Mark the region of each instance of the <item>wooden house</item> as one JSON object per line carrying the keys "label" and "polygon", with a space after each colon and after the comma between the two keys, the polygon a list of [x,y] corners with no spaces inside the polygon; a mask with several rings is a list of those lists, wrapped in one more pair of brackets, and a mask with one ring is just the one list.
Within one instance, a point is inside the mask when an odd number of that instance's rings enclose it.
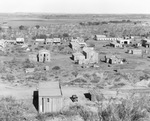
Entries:
{"label": "wooden house", "polygon": [[111,47],[118,48],[123,48],[123,44],[118,43],[115,41],[111,41],[110,44]]}
{"label": "wooden house", "polygon": [[60,45],[61,43],[61,39],[59,38],[53,38],[53,44],[56,45]]}
{"label": "wooden house", "polygon": [[45,43],[45,39],[36,39],[35,42],[36,45],[43,44]]}
{"label": "wooden house", "polygon": [[60,45],[61,43],[61,39],[59,38],[47,38],[45,42],[45,44],[50,45]]}
{"label": "wooden house", "polygon": [[124,45],[128,45],[132,43],[130,42],[133,40],[129,39],[120,39],[116,41],[118,42],[117,43]]}
{"label": "wooden house", "polygon": [[104,40],[106,37],[106,35],[95,35],[94,38],[96,40]]}
{"label": "wooden house", "polygon": [[45,44],[50,45],[54,44],[53,43],[53,38],[47,38],[45,42]]}
{"label": "wooden house", "polygon": [[15,45],[16,44],[16,40],[6,40],[4,41],[8,43],[6,44],[10,44]]}
{"label": "wooden house", "polygon": [[87,48],[89,47],[83,49],[83,51],[84,57],[85,55],[85,60],[89,61],[87,62],[90,63],[98,63],[99,57],[98,53],[94,50],[91,48]]}
{"label": "wooden house", "polygon": [[16,44],[21,45],[25,44],[24,43],[24,38],[16,38]]}
{"label": "wooden house", "polygon": [[50,62],[51,58],[50,53],[50,51],[45,49],[43,49],[39,51],[38,56],[38,61],[40,62],[44,62],[42,63],[46,62]]}
{"label": "wooden house", "polygon": [[123,64],[123,59],[120,57],[122,56],[109,54],[105,56],[105,62],[111,64]]}
{"label": "wooden house", "polygon": [[144,39],[140,41],[142,42],[142,45],[143,47],[150,48],[150,40],[148,39]]}
{"label": "wooden house", "polygon": [[72,56],[73,60],[79,64],[83,64],[85,59],[85,56],[80,52],[75,52],[77,53],[73,53]]}
{"label": "wooden house", "polygon": [[129,52],[127,53],[137,55],[142,55],[142,53],[143,53],[141,49],[131,49],[127,51]]}
{"label": "wooden house", "polygon": [[105,35],[95,35],[94,37],[94,41],[95,40],[99,41],[97,40],[104,41],[116,41],[121,39],[122,38],[109,37],[108,37]]}
{"label": "wooden house", "polygon": [[58,112],[62,109],[63,105],[63,97],[60,84],[59,82],[41,82],[39,83],[38,94],[38,99],[39,109],[39,113],[53,113]]}
{"label": "wooden house", "polygon": [[75,42],[70,42],[70,47],[71,47],[73,51],[76,51],[80,50],[80,46],[79,43]]}

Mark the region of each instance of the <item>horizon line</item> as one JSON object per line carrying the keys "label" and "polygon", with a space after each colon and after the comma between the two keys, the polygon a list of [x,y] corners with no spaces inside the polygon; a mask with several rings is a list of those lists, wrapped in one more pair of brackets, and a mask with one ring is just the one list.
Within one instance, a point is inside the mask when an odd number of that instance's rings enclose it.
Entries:
{"label": "horizon line", "polygon": [[83,15],[88,14],[88,15],[92,14],[99,15],[128,15],[126,14],[131,15],[150,15],[150,13],[61,13],[55,12],[57,13],[52,12],[54,13],[48,12],[0,12],[0,14],[22,14],[20,13],[25,14],[55,14],[60,15],[58,14],[62,15],[73,14],[79,14]]}

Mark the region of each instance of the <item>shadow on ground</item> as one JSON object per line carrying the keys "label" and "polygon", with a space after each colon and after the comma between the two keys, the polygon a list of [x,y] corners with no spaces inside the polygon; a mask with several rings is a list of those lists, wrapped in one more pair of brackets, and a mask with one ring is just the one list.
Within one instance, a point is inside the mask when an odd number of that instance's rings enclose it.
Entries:
{"label": "shadow on ground", "polygon": [[33,104],[36,110],[38,111],[38,91],[34,91],[33,94]]}

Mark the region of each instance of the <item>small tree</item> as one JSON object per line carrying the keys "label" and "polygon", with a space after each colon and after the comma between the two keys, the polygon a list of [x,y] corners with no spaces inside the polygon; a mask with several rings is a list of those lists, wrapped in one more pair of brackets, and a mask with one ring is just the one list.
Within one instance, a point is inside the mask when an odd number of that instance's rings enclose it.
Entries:
{"label": "small tree", "polygon": [[29,61],[31,60],[27,59],[26,59],[24,63],[23,61],[23,67],[26,68],[34,68],[34,64]]}
{"label": "small tree", "polygon": [[19,27],[20,30],[24,30],[26,28],[22,25],[20,26]]}
{"label": "small tree", "polygon": [[78,74],[78,72],[76,71],[71,73],[73,74],[71,75],[74,75],[76,78]]}
{"label": "small tree", "polygon": [[34,26],[38,29],[41,27],[38,25]]}
{"label": "small tree", "polygon": [[68,33],[64,33],[63,35],[64,39],[65,37],[69,37],[69,34]]}

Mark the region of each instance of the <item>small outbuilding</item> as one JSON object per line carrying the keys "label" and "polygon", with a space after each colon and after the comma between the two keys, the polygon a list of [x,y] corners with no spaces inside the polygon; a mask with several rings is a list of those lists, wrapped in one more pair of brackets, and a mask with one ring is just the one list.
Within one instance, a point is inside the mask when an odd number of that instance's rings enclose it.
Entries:
{"label": "small outbuilding", "polygon": [[35,68],[26,68],[25,71],[25,73],[33,73],[35,70]]}
{"label": "small outbuilding", "polygon": [[39,83],[38,94],[38,98],[39,102],[38,100],[39,108],[39,113],[53,113],[58,112],[62,109],[63,105],[63,98],[61,87],[59,82],[41,82]]}
{"label": "small outbuilding", "polygon": [[123,44],[118,43],[115,41],[111,41],[110,44],[111,47],[118,48],[123,48]]}
{"label": "small outbuilding", "polygon": [[150,48],[150,40],[149,39],[145,39],[143,40],[142,41],[142,46],[148,48]]}
{"label": "small outbuilding", "polygon": [[105,62],[111,64],[123,64],[123,60],[125,60],[120,57],[122,56],[109,54],[105,56]]}
{"label": "small outbuilding", "polygon": [[129,52],[127,53],[137,55],[142,55],[142,53],[143,53],[141,49],[132,49],[127,51]]}

